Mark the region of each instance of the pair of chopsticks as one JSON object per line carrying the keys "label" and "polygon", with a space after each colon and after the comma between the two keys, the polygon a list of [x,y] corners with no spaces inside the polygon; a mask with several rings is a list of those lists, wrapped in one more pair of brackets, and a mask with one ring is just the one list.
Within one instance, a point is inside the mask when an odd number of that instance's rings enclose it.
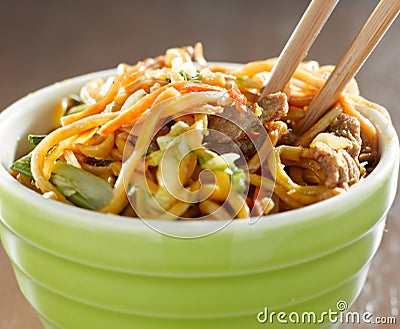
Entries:
{"label": "pair of chopsticks", "polygon": [[[381,0],[334,69],[324,85],[313,99],[304,116],[295,129],[295,133],[300,136],[316,123],[335,103],[346,86],[359,70],[400,12],[400,0]],[[306,56],[311,46],[335,7],[339,0],[312,0],[303,16],[280,55],[270,75],[269,79],[261,92],[259,100],[271,93],[283,91],[297,67]]]}

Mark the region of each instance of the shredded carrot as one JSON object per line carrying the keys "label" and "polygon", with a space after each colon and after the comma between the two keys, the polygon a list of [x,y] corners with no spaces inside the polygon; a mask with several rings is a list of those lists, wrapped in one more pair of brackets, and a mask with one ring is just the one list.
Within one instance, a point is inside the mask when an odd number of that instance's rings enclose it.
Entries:
{"label": "shredded carrot", "polygon": [[117,94],[120,87],[120,83],[116,79],[107,94],[98,102],[90,106],[82,112],[77,113],[62,117],[61,120],[62,125],[65,126],[72,123],[89,116],[102,112],[107,104],[111,103]]}
{"label": "shredded carrot", "polygon": [[199,83],[183,81],[169,84],[162,87],[154,91],[140,100],[128,110],[121,113],[113,120],[105,124],[99,131],[104,137],[118,129],[122,125],[135,122],[146,110],[150,108],[159,95],[165,90],[170,87],[172,87],[179,91],[182,95],[183,94],[194,92],[217,91],[221,91],[225,90],[222,88]]}
{"label": "shredded carrot", "polygon": [[[233,99],[238,103],[245,106],[247,101],[245,96],[243,95],[239,89],[236,84],[233,84],[231,88],[228,91],[228,93],[232,99]],[[240,106],[236,106],[236,109],[240,112],[244,112],[246,111],[245,108],[244,108]]]}
{"label": "shredded carrot", "polygon": [[128,71],[121,75],[116,76],[113,83],[111,87],[104,97],[99,101],[92,105],[82,112],[66,116],[61,118],[62,125],[64,126],[89,116],[96,114],[101,113],[109,103],[113,102],[118,93],[121,88],[136,80],[145,70],[146,66],[150,65],[140,62],[135,66]]}
{"label": "shredded carrot", "polygon": [[215,91],[223,91],[226,89],[216,86],[214,86],[206,84],[194,82],[190,82],[182,81],[184,82],[179,82],[171,84],[168,86],[172,86],[176,89],[182,94],[184,94],[192,92],[196,92]]}
{"label": "shredded carrot", "polygon": [[360,96],[349,94],[346,93],[346,98],[349,99],[353,102],[367,107],[376,110],[382,114],[391,122],[391,118],[389,113],[386,108],[376,103],[374,103]]}
{"label": "shredded carrot", "polygon": [[103,125],[99,132],[101,135],[106,136],[111,133],[118,129],[118,128],[124,124],[129,123],[133,121],[139,117],[144,111],[151,107],[156,98],[165,90],[167,86],[165,86],[160,88],[152,93],[147,95],[138,101],[131,109],[121,113],[113,120]]}

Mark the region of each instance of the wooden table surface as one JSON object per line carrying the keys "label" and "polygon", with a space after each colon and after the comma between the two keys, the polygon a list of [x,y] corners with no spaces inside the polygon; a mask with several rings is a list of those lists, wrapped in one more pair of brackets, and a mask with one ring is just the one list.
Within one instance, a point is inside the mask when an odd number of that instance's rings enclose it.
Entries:
{"label": "wooden table surface", "polygon": [[[160,0],[146,1],[80,1],[21,0],[0,2],[0,110],[33,90],[68,77],[115,66],[121,62],[134,63],[140,59],[161,54],[169,47],[193,44],[197,41],[203,41],[206,57],[211,60],[243,62],[258,59],[277,56],[307,6],[307,0],[238,0],[164,1]],[[388,217],[388,223],[382,244],[372,264],[369,276],[361,295],[351,309],[361,312],[368,310],[379,316],[396,316],[400,324],[399,306],[400,292],[400,198],[398,194]],[[400,24],[398,19],[357,76],[361,91],[364,96],[385,106],[390,110],[396,129],[400,127],[400,112],[398,99],[400,83]],[[308,59],[315,59],[324,64],[335,64],[378,1],[371,0],[342,0],[309,53]],[[36,316],[22,296],[17,286],[8,260],[0,246],[0,329],[38,329],[42,327]],[[363,328],[363,326],[349,325],[341,328]],[[399,326],[382,325],[378,328],[395,328]]]}

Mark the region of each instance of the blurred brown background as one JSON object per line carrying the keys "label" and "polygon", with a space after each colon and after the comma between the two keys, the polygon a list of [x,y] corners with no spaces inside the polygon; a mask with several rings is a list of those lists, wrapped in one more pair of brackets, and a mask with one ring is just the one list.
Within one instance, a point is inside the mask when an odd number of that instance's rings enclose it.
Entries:
{"label": "blurred brown background", "polygon": [[[202,0],[102,1],[0,0],[0,110],[4,108],[27,93],[59,80],[97,70],[114,67],[121,62],[134,63],[138,60],[163,53],[168,47],[193,44],[202,40],[207,60],[244,62],[278,55],[308,4],[309,0]],[[374,260],[367,283],[353,310],[373,312],[377,316],[396,316],[399,324],[400,271],[400,197],[398,196],[388,218],[388,225],[381,248]],[[361,91],[364,96],[385,106],[391,111],[396,129],[400,127],[400,112],[398,96],[400,84],[400,20],[399,18],[357,76]],[[314,45],[307,58],[317,60],[324,65],[336,63],[378,1],[374,0],[342,0]],[[18,290],[8,260],[0,247],[0,329],[37,329],[42,328],[37,318]],[[380,325],[379,328],[398,328],[398,326]],[[363,328],[364,326],[351,325],[343,328]]]}

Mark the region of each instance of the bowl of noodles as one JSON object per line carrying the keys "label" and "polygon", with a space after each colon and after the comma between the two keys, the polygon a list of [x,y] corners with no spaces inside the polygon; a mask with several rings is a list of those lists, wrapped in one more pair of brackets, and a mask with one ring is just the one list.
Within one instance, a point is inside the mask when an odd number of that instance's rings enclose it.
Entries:
{"label": "bowl of noodles", "polygon": [[258,95],[274,64],[275,58],[244,64],[206,63],[199,44],[194,47],[169,48],[164,55],[132,65],[122,64],[116,69],[79,76],[47,87],[22,98],[3,112],[0,121],[1,150],[0,189],[1,240],[13,266],[20,289],[47,328],[253,328],[283,325],[322,328],[334,327],[338,319],[327,316],[330,310],[336,317],[353,302],[361,290],[371,261],[381,241],[387,212],[396,194],[399,153],[398,138],[385,109],[361,97],[355,80],[348,85],[332,109],[302,136],[296,135],[296,129],[313,97],[325,82],[332,68],[313,62],[301,63],[284,91],[258,100]]}

